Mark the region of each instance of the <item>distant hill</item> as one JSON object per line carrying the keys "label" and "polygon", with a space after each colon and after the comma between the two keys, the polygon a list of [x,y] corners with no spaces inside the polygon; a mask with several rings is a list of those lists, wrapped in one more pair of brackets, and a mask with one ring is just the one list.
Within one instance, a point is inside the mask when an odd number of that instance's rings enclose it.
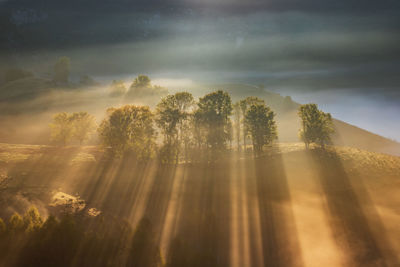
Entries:
{"label": "distant hill", "polygon": [[0,102],[9,102],[29,100],[34,98],[38,96],[42,93],[48,92],[50,88],[55,85],[49,80],[35,77],[28,77],[26,78],[20,79],[3,84],[0,88]]}
{"label": "distant hill", "polygon": [[[298,135],[298,130],[300,126],[297,114],[297,110],[300,104],[294,101],[289,96],[283,96],[277,93],[271,92],[256,86],[244,84],[221,84],[217,85],[209,85],[206,87],[215,90],[224,90],[230,92],[234,101],[250,96],[256,96],[265,100],[266,104],[272,108],[277,114],[278,129],[280,142],[296,142],[299,140]],[[347,146],[375,152],[386,153],[396,155],[400,155],[400,143],[378,135],[337,119],[334,119],[334,126],[336,130],[336,133],[333,138],[334,145]]]}

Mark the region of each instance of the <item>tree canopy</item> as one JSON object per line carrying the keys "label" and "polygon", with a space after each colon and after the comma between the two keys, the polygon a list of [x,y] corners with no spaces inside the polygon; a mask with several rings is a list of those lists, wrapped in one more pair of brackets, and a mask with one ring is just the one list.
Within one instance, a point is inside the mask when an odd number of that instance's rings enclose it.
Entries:
{"label": "tree canopy", "polygon": [[[239,101],[239,105],[242,113],[242,118],[244,118],[249,107],[254,104],[262,104],[266,103],[261,99],[257,97],[251,96],[250,96]],[[244,122],[243,125],[242,129],[243,135],[243,142],[244,150],[246,150],[246,139],[248,136],[248,130]]]}
{"label": "tree canopy", "polygon": [[76,112],[71,114],[64,112],[53,115],[53,121],[50,125],[51,133],[51,141],[57,144],[66,145],[72,140],[75,139],[81,145],[86,141],[90,139],[96,128],[96,124],[94,116],[91,115],[86,112]]}
{"label": "tree canopy", "polygon": [[178,93],[164,97],[157,105],[156,110],[156,122],[161,131],[164,136],[164,143],[161,149],[163,161],[170,161],[178,158],[180,150],[180,146],[186,143],[188,136],[188,120],[190,115],[189,112],[190,108],[194,106],[194,99],[191,93],[185,92],[178,92]]}
{"label": "tree canopy", "polygon": [[73,134],[73,129],[72,120],[71,116],[67,113],[66,112],[62,112],[62,113],[55,114],[53,117],[53,121],[50,125],[51,131],[51,140],[57,144],[61,144],[65,146],[71,139]]}
{"label": "tree canopy", "polygon": [[86,112],[76,112],[71,115],[71,117],[73,130],[72,135],[76,140],[78,140],[81,145],[82,145],[84,141],[87,141],[94,132],[96,128],[96,124],[94,116],[91,115]]}
{"label": "tree canopy", "polygon": [[200,99],[199,98],[198,107],[194,114],[196,122],[199,127],[203,129],[205,137],[206,146],[214,151],[220,151],[225,149],[229,140],[231,140],[231,128],[232,126],[230,118],[232,111],[231,97],[228,93],[221,91],[217,91],[208,94]]}
{"label": "tree canopy", "polygon": [[329,113],[324,113],[323,111],[319,110],[317,104],[306,104],[300,106],[298,114],[301,120],[302,128],[300,131],[300,137],[307,147],[312,143],[318,144],[322,146],[331,143],[331,136],[334,132],[331,114]]}
{"label": "tree canopy", "polygon": [[274,119],[275,115],[273,111],[268,107],[264,104],[258,103],[253,103],[247,110],[245,116],[245,125],[249,132],[251,136],[253,144],[253,150],[257,156],[259,154],[263,151],[264,146],[272,143],[277,137],[277,129],[276,124]]}
{"label": "tree canopy", "polygon": [[139,76],[135,78],[130,87],[126,95],[127,98],[132,99],[146,99],[146,102],[152,102],[153,98],[157,98],[157,102],[160,96],[161,97],[168,95],[168,91],[167,89],[160,86],[154,85],[153,86],[149,77],[145,75],[139,75]]}
{"label": "tree canopy", "polygon": [[[196,102],[192,94],[187,92],[178,92],[161,98],[153,113],[148,106],[127,105],[117,108],[109,108],[105,118],[97,129],[100,142],[105,147],[109,148],[114,155],[122,155],[127,152],[133,152],[139,159],[148,159],[155,155],[164,163],[177,163],[181,160],[191,162],[204,158],[215,160],[225,151],[232,148],[232,140],[236,138],[236,147],[239,152],[243,144],[246,152],[246,139],[251,140],[253,151],[256,156],[262,153],[265,146],[272,144],[277,137],[276,113],[266,105],[264,100],[256,97],[248,97],[232,104],[230,94],[220,90],[205,95]],[[50,125],[51,129],[51,138],[53,142],[64,145],[73,140],[82,144],[91,137],[96,126],[95,118],[86,112],[76,112],[71,114],[63,112],[54,115],[53,121]],[[333,131],[332,116],[319,110],[316,104],[307,104],[300,107],[298,114],[302,122],[300,136],[307,146],[312,142],[323,146],[330,143]],[[119,86],[120,82],[114,80],[113,85]],[[142,77],[138,82],[143,81],[148,81]]]}
{"label": "tree canopy", "polygon": [[155,139],[155,130],[153,126],[153,114],[148,106],[144,106],[126,105],[119,108],[111,108],[107,110],[107,115],[100,125],[98,131],[102,144],[107,147],[110,147],[112,152],[120,155],[128,151],[134,152],[137,157],[141,159],[149,158],[154,153]]}

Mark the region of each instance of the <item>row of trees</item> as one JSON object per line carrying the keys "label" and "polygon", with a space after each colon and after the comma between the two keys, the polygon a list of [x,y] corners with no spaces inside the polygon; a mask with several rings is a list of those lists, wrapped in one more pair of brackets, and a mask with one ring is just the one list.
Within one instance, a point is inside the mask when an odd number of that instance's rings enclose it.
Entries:
{"label": "row of trees", "polygon": [[[235,128],[239,148],[242,129],[245,141],[249,136],[252,141],[255,154],[261,153],[264,146],[272,143],[277,137],[275,115],[263,101],[257,98],[248,98],[233,105],[229,94],[221,90],[205,95],[197,103],[191,93],[181,92],[164,97],[157,105],[154,113],[147,107],[128,105],[118,108],[112,108],[107,111],[107,116],[100,125],[98,132],[103,145],[111,148],[114,153],[120,154],[128,151],[132,151],[141,158],[147,158],[154,154],[156,148],[157,130],[161,133],[160,140],[162,144],[158,152],[163,162],[177,162],[181,156],[187,160],[192,160],[201,154],[213,159],[232,146]],[[241,104],[240,110],[234,108]],[[235,119],[234,124],[231,119],[233,115]]]}
{"label": "row of trees", "polygon": [[[151,158],[157,152],[162,162],[177,162],[181,157],[187,161],[194,160],[197,156],[204,155],[210,158],[215,158],[232,146],[234,140],[238,150],[246,150],[250,139],[255,156],[261,154],[266,146],[273,144],[278,135],[274,112],[266,105],[265,101],[256,97],[248,97],[233,104],[229,94],[223,91],[216,91],[203,96],[196,102],[192,94],[185,92],[180,92],[162,98],[153,112],[148,106],[125,105],[119,108],[111,108],[107,110],[106,116],[97,129],[98,134],[102,145],[109,148],[114,154],[121,155],[127,152],[131,152],[141,159]],[[310,143],[316,143],[323,146],[330,142],[330,137],[333,131],[331,114],[321,112],[314,103],[300,106],[299,114],[302,124],[300,136],[308,148]],[[92,116],[84,112],[70,114],[62,113],[55,115],[54,121],[51,125],[53,140],[65,145],[72,137],[81,143],[89,138],[95,128],[95,122]]]}

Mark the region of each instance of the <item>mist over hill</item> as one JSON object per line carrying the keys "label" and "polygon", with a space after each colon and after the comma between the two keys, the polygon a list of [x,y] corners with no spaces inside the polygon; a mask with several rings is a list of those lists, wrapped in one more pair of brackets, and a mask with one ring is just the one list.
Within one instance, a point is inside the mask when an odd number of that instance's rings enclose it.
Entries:
{"label": "mist over hill", "polygon": [[0,0],[0,267],[266,267],[400,267],[400,0],[114,0]]}
{"label": "mist over hill", "polygon": [[[282,142],[294,142],[298,141],[298,130],[300,127],[297,112],[300,103],[296,103],[290,96],[283,96],[277,93],[271,92],[259,86],[236,84],[225,84],[221,85],[211,86],[211,88],[221,89],[230,92],[235,100],[245,97],[246,94],[259,97],[265,100],[266,102],[278,115],[277,119],[278,123],[279,139]],[[395,141],[370,132],[340,120],[334,118],[334,124],[336,131],[333,137],[333,144],[341,146],[348,146],[376,152],[386,153],[396,155],[400,155],[400,143]]]}
{"label": "mist over hill", "polygon": [[[1,113],[0,118],[4,126],[0,132],[0,142],[47,144],[49,136],[48,127],[52,114],[59,112],[84,110],[95,115],[99,121],[104,116],[106,108],[123,104],[133,103],[154,106],[161,98],[167,94],[167,89],[163,89],[163,93],[159,95],[159,89],[152,91],[146,89],[140,94],[131,92],[125,97],[111,97],[109,91],[110,84],[87,86],[77,83],[56,86],[52,80],[35,77],[29,77],[3,84],[0,88]],[[225,84],[196,84],[189,86],[188,90],[196,96],[199,97],[213,90],[223,90],[230,93],[234,102],[249,96],[255,96],[265,100],[266,104],[277,114],[278,129],[280,142],[295,142],[299,141],[298,132],[300,127],[297,112],[300,103],[296,103],[290,96],[283,96],[277,93],[271,92],[259,85],[251,85],[232,83]],[[336,131],[333,137],[333,144],[341,146],[348,146],[376,152],[400,155],[400,144],[396,142],[339,120],[335,119],[334,124]],[[180,91],[171,86],[169,92]]]}

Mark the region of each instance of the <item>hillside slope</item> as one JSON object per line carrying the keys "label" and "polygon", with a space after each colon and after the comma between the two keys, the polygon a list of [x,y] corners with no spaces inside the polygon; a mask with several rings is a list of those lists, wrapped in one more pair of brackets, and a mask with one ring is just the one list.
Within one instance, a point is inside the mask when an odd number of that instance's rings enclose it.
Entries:
{"label": "hillside slope", "polygon": [[[206,266],[263,266],[267,264],[275,266],[395,266],[400,260],[400,214],[398,208],[400,204],[400,158],[346,147],[330,147],[325,151],[314,148],[307,151],[301,143],[281,143],[257,160],[233,153],[227,160],[213,164],[197,164],[161,165],[154,163],[140,164],[131,158],[110,160],[105,160],[101,151],[94,147],[72,147],[58,148],[47,146],[35,146],[0,144],[0,217],[7,219],[15,211],[22,213],[32,204],[36,205],[42,214],[48,214],[55,196],[83,199],[88,207],[98,209],[105,216],[114,216],[125,219],[134,227],[143,216],[151,219],[164,258],[170,260],[170,255],[179,255],[174,260],[182,259]],[[177,238],[187,246],[175,246]]]}
{"label": "hillside slope", "polygon": [[[250,96],[256,96],[265,100],[267,105],[269,105],[277,114],[279,138],[280,142],[298,142],[298,129],[300,128],[300,124],[297,113],[297,110],[300,104],[295,102],[289,97],[284,97],[279,94],[267,91],[256,86],[241,84],[221,84],[219,85],[212,85],[208,88],[228,91],[232,94],[234,101]],[[363,149],[370,151],[395,155],[400,155],[400,143],[378,135],[337,119],[334,119],[334,126],[336,130],[336,133],[333,138],[333,142],[335,145],[346,146]]]}
{"label": "hillside slope", "polygon": [[48,92],[49,89],[55,85],[49,80],[33,77],[29,77],[27,78],[20,79],[13,81],[9,82],[1,86],[0,87],[0,101],[5,102],[24,101],[32,99],[38,96],[43,93]]}

